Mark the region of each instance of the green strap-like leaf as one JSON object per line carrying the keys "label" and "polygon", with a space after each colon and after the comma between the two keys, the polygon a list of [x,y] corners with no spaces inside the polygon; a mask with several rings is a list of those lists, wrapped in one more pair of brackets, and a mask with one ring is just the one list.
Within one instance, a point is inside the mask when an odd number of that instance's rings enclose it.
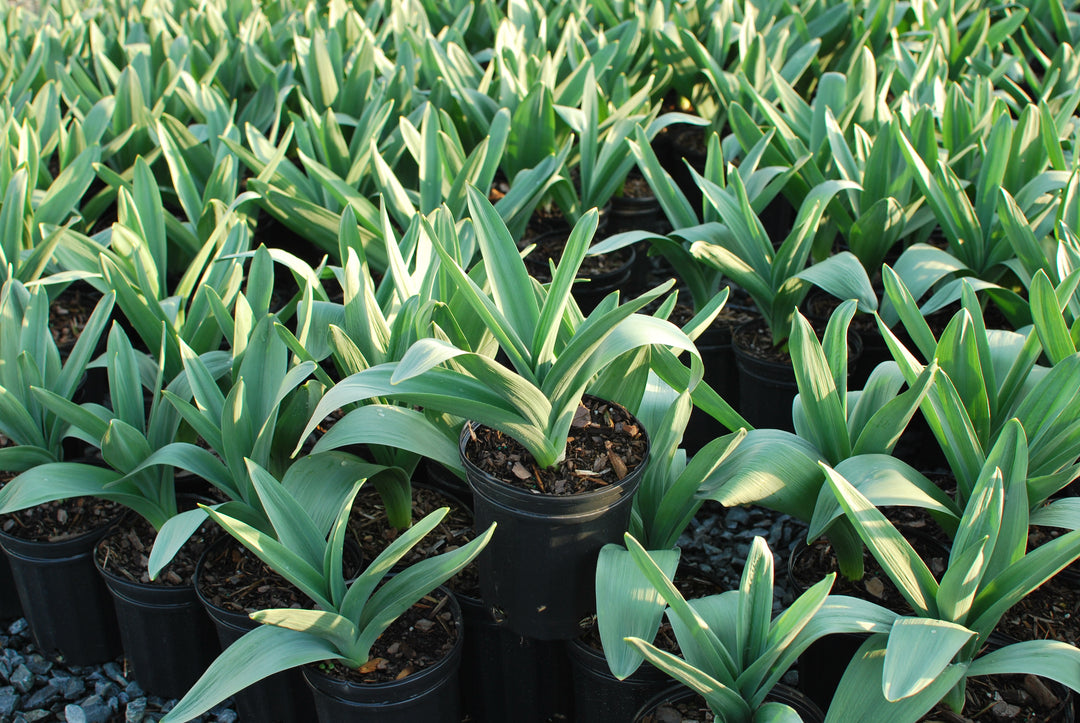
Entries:
{"label": "green strap-like leaf", "polygon": [[657,668],[703,696],[712,710],[722,716],[723,720],[749,720],[752,712],[747,702],[733,689],[721,683],[704,671],[694,667],[685,661],[638,638],[628,637],[626,642],[638,649],[643,656]]}
{"label": "green strap-like leaf", "polygon": [[[640,570],[629,552],[619,545],[608,544],[601,549],[597,563],[596,578],[597,622],[605,657],[613,675],[621,680],[632,674],[644,659],[641,653],[624,642],[627,637],[651,639],[656,635],[665,607],[663,599]],[[650,555],[669,579],[674,578],[680,555],[679,549],[650,551]]]}
{"label": "green strap-like leaf", "polygon": [[802,424],[802,418],[797,418],[796,429],[800,435],[814,442],[828,461],[835,464],[851,455],[851,448],[844,407],[840,399],[831,368],[809,322],[796,309],[791,331],[790,347],[802,411],[807,425]]}
{"label": "green strap-like leaf", "polygon": [[281,671],[322,660],[341,659],[341,655],[329,641],[304,632],[267,625],[257,628],[244,635],[219,656],[185,695],[162,720],[168,723],[178,723],[189,720],[203,713],[230,696],[259,681]]}
{"label": "green strap-like leaf", "polygon": [[236,518],[209,507],[203,506],[207,514],[269,566],[295,585],[324,610],[334,607],[330,601],[329,584],[322,574],[322,557],[314,566],[270,536]]}
{"label": "green strap-like leaf", "polygon": [[360,633],[357,639],[355,650],[360,651],[367,657],[368,649],[390,624],[425,595],[469,564],[486,546],[495,532],[496,526],[493,522],[490,527],[465,545],[455,550],[422,560],[413,564],[390,579],[373,594],[359,617]]}
{"label": "green strap-like leaf", "polygon": [[968,676],[974,676],[1008,674],[1027,674],[1036,675],[1054,680],[1074,690],[1080,689],[1080,650],[1074,645],[1054,640],[1031,640],[1013,643],[991,651],[975,659],[968,670]]}
{"label": "green strap-like leaf", "polygon": [[928,711],[965,676],[967,666],[962,664],[949,665],[919,693],[895,702],[887,701],[883,691],[883,678],[886,655],[887,634],[874,634],[862,645],[845,671],[826,716],[826,723],[871,723],[884,720],[899,723],[915,723]]}
{"label": "green strap-like leaf", "polygon": [[925,564],[911,546],[880,511],[845,479],[834,470],[822,464],[828,483],[864,542],[901,593],[916,612],[925,617],[937,617],[937,604],[938,584]]}
{"label": "green strap-like leaf", "polygon": [[449,437],[421,412],[404,407],[385,405],[366,405],[348,413],[334,424],[316,443],[312,450],[312,454],[356,444],[377,444],[410,451],[452,467],[458,467],[460,460],[456,440]]}
{"label": "green strap-like leaf", "polygon": [[1076,353],[1077,349],[1072,340],[1052,285],[1045,272],[1041,269],[1034,275],[1029,291],[1030,302],[1034,325],[1046,354],[1052,364],[1056,364],[1063,359]]}
{"label": "green strap-like leaf", "polygon": [[468,193],[468,204],[479,244],[486,266],[496,307],[505,315],[519,339],[534,339],[541,311],[533,295],[522,292],[532,287],[528,274],[514,241],[498,213],[484,195],[470,186]]}
{"label": "green strap-like leaf", "polygon": [[920,692],[940,677],[958,652],[975,634],[959,625],[945,621],[906,617],[895,621],[889,634],[886,649],[882,682],[884,698],[891,702],[907,698]]}
{"label": "green strap-like leaf", "polygon": [[279,542],[291,551],[297,554],[317,570],[322,565],[325,549],[325,533],[317,527],[305,510],[277,479],[251,460],[246,459],[247,469],[262,506],[268,517]]}

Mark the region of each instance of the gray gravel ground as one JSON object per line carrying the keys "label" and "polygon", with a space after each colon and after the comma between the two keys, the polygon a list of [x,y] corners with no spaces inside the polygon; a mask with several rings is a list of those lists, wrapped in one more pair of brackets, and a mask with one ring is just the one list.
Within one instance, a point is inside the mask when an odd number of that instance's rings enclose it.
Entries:
{"label": "gray gravel ground", "polygon": [[[175,702],[146,695],[136,682],[129,680],[124,671],[122,658],[99,666],[70,667],[45,658],[34,647],[25,618],[5,621],[0,633],[0,723],[50,723],[55,722],[78,723],[148,723],[159,720]],[[221,706],[199,719],[204,723],[234,723],[238,717],[231,707]]]}

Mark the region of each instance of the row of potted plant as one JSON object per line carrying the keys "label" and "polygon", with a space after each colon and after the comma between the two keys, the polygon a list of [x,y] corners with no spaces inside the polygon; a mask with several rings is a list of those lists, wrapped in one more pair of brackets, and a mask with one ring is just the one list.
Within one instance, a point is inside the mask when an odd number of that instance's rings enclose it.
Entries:
{"label": "row of potted plant", "polygon": [[[942,697],[960,709],[967,676],[1014,670],[1042,674],[1074,687],[1075,647],[1034,641],[976,655],[1002,613],[1080,555],[1071,532],[1028,552],[1029,523],[1076,528],[1068,499],[1044,505],[1075,477],[1073,385],[1076,244],[1075,93],[1057,79],[1074,75],[1075,12],[1055,1],[1027,8],[822,4],[798,8],[722,2],[691,4],[511,3],[382,5],[97,7],[84,15],[48,5],[37,18],[12,9],[0,171],[6,276],[0,346],[5,467],[19,474],[0,494],[5,513],[86,494],[131,508],[149,524],[145,577],[160,577],[188,539],[202,539],[212,518],[312,600],[315,610],[257,614],[260,626],[229,650],[170,716],[179,721],[277,670],[335,657],[363,671],[375,635],[487,544],[480,561],[481,598],[507,628],[532,640],[572,638],[595,607],[611,671],[623,678],[646,656],[733,719],[790,713],[764,698],[812,641],[838,632],[874,632],[847,672],[828,715],[837,719],[886,706],[897,719],[916,719]],[[859,577],[865,544],[915,613],[910,616],[830,595],[824,582],[773,621],[770,556],[755,545],[739,591],[687,604],[672,584],[677,536],[706,497],[728,504],[763,504],[801,519],[836,548],[844,577]],[[374,587],[434,520],[410,525],[411,480],[424,456],[467,476],[480,535],[448,558],[432,558]],[[742,390],[707,375],[724,364],[693,345],[730,302],[726,278],[764,315],[769,348],[791,357],[784,380],[762,383],[759,365],[743,362]],[[587,303],[575,281],[587,256],[646,244],[671,264],[695,306],[677,327],[670,281],[642,294],[600,295]],[[352,581],[340,568],[357,481],[376,485],[394,527],[409,528]],[[874,506],[927,507],[953,542],[946,573],[937,580]],[[606,203],[636,164],[662,213],[593,245]],[[64,362],[49,332],[49,302],[76,279],[104,293]],[[948,494],[893,453],[919,411],[957,482]],[[565,217],[564,248],[549,262],[527,267],[521,257],[535,210]],[[861,390],[849,391],[849,325],[861,310],[881,351]],[[664,153],[677,130],[704,127],[703,153],[681,188]],[[822,341],[796,310],[813,284],[846,301],[824,316]],[[688,462],[678,448],[694,406],[735,434],[709,434]],[[204,479],[211,496],[186,509],[176,496],[176,470]],[[649,647],[665,605],[685,662]],[[163,665],[162,645],[140,665],[125,627],[125,649],[144,680]],[[560,551],[552,571],[529,567],[539,539]],[[937,332],[923,317],[952,303],[961,309]],[[281,651],[272,664],[247,666],[258,645]],[[115,650],[105,609],[96,656]],[[1018,331],[997,330],[983,319],[996,308]],[[91,462],[74,462],[64,443],[94,449]],[[23,597],[38,643],[54,644]],[[562,551],[573,537],[585,542],[576,557]],[[568,439],[601,447],[568,452]],[[118,601],[136,595],[112,582]],[[100,547],[99,564],[120,548]]]}

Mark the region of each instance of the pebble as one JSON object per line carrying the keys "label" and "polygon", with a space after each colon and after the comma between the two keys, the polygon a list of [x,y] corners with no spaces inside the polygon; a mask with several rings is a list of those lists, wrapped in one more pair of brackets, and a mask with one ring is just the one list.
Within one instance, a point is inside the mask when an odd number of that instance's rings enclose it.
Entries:
{"label": "pebble", "polygon": [[121,667],[114,661],[106,662],[102,668],[105,675],[123,687],[127,685],[129,681],[124,677]]}
{"label": "pebble", "polygon": [[26,693],[33,689],[34,679],[34,675],[25,664],[20,664],[11,674],[9,681],[19,692]]}
{"label": "pebble", "polygon": [[145,698],[137,698],[127,703],[125,710],[125,723],[142,723],[147,710],[147,702]]}
{"label": "pebble", "polygon": [[75,700],[84,694],[86,687],[85,682],[80,678],[71,675],[55,676],[52,681],[60,690],[63,697],[67,700]]}
{"label": "pebble", "polygon": [[14,692],[13,688],[8,687],[5,692],[0,692],[0,720],[7,720],[12,716],[19,702],[19,696]]}
{"label": "pebble", "polygon": [[50,682],[44,686],[37,689],[25,700],[24,707],[32,709],[47,707],[62,696],[59,688]]}

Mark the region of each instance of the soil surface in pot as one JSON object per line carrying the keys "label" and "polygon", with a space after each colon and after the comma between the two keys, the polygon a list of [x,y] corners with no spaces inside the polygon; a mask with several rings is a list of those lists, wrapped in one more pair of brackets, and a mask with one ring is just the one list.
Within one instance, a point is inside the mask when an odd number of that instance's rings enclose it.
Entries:
{"label": "soil surface in pot", "polygon": [[437,590],[421,599],[386,629],[373,645],[368,662],[355,669],[336,662],[325,661],[314,666],[324,673],[342,680],[363,684],[385,683],[403,679],[443,660],[452,650],[457,638],[458,631],[449,603],[449,597]]}
{"label": "soil surface in pot", "polygon": [[741,327],[733,331],[733,343],[739,348],[751,354],[757,358],[790,366],[792,364],[790,354],[781,347],[774,346],[772,340],[772,333],[766,323],[762,320],[755,324]]}
{"label": "soil surface in pot", "polygon": [[[229,539],[224,543],[210,550],[204,559],[197,580],[200,591],[206,599],[218,607],[231,612],[246,614],[258,610],[281,608],[300,608],[310,604],[309,599],[294,585],[270,567],[235,539]],[[361,563],[354,549],[346,547],[343,559],[344,576],[349,579],[360,573]]]}
{"label": "soil surface in pot", "polygon": [[[1019,601],[1004,614],[994,630],[1015,640],[1036,640],[1040,639],[1057,640],[1077,646],[1080,640],[1080,564],[1073,563]],[[1056,528],[1034,526],[1029,529],[1027,550],[1031,551],[1059,536],[1066,531]]]}
{"label": "soil surface in pot", "polygon": [[920,720],[924,723],[1043,723],[1071,720],[1065,717],[1065,707],[1071,703],[1064,688],[1056,691],[1044,679],[1031,675],[976,676],[967,680],[964,712],[958,715],[943,705],[938,705]]}
{"label": "soil surface in pot", "polygon": [[129,524],[123,524],[105,537],[96,549],[97,560],[102,569],[137,583],[171,586],[192,585],[196,565],[205,548],[214,541],[216,529],[212,521],[205,522],[180,549],[171,562],[151,582],[147,567],[150,553],[157,533],[144,518],[133,515]]}
{"label": "soil surface in pot", "polygon": [[101,293],[83,281],[76,281],[63,290],[52,302],[49,309],[49,327],[55,342],[62,355],[71,350],[101,297]]}
{"label": "soil surface in pot", "polygon": [[[414,486],[412,492],[412,519],[414,523],[441,507],[449,507],[449,511],[439,524],[402,558],[399,565],[406,567],[429,557],[456,549],[472,540],[474,535],[472,513],[462,502],[431,488]],[[367,562],[373,560],[403,532],[389,524],[382,499],[375,488],[361,490],[355,499],[348,526],[348,535],[360,548]],[[455,592],[474,598],[479,598],[479,579],[475,564],[470,564],[444,584]]]}
{"label": "soil surface in pot", "polygon": [[586,396],[576,411],[571,427],[564,460],[551,469],[540,469],[531,454],[519,443],[501,432],[484,426],[471,425],[471,437],[464,448],[467,458],[484,472],[506,483],[537,494],[569,495],[587,492],[618,482],[643,461],[648,449],[647,436],[636,420],[620,405]]}
{"label": "soil surface in pot", "polygon": [[0,516],[0,528],[4,533],[23,540],[42,542],[59,542],[99,529],[117,519],[125,509],[119,504],[93,497],[79,497],[46,503],[13,513]]}
{"label": "soil surface in pot", "polygon": [[635,174],[630,174],[627,178],[623,185],[622,192],[622,196],[629,198],[644,199],[655,198],[655,195],[648,183],[642,176]]}
{"label": "soil surface in pot", "polygon": [[[543,283],[551,282],[550,261],[560,263],[569,235],[569,230],[566,236],[555,234],[542,239],[537,239],[537,247],[525,258],[530,275]],[[585,257],[577,273],[578,278],[594,278],[623,269],[630,260],[631,248],[624,248],[609,253]]]}
{"label": "soil surface in pot", "polygon": [[[851,581],[840,573],[835,552],[826,538],[820,538],[806,548],[796,548],[789,571],[793,584],[799,594],[824,578],[826,574],[836,572],[837,576],[831,590],[831,594],[840,594],[864,599],[903,614],[911,614],[911,608],[868,549],[864,547],[863,554],[864,574],[861,580]],[[901,526],[902,532],[936,579],[940,580],[948,564],[948,553],[931,533],[911,534],[915,529],[922,533],[922,528],[909,528],[908,532]]]}

